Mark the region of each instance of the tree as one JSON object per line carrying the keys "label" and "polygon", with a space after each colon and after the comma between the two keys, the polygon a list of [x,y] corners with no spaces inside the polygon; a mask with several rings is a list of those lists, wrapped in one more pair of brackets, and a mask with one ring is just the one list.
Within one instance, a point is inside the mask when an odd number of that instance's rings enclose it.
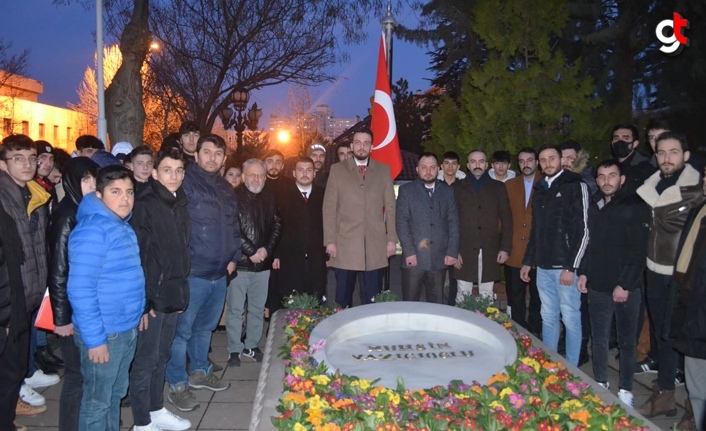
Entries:
{"label": "tree", "polygon": [[[173,97],[172,92],[167,88],[162,88],[158,86],[148,66],[145,62],[141,70],[143,93],[143,104],[146,115],[143,131],[143,141],[131,142],[136,146],[144,142],[157,149],[170,130],[176,130],[181,122],[182,109],[177,98]],[[89,123],[88,132],[95,134],[98,115],[97,96],[97,85],[95,68],[87,67],[84,73],[84,78],[77,90],[79,100],[77,104],[68,103],[70,108],[87,115]],[[122,55],[117,45],[104,47],[103,59],[104,67],[104,88],[110,85],[122,63]],[[93,60],[97,62],[96,56]]]}
{"label": "tree", "polygon": [[416,94],[409,90],[409,82],[405,79],[401,78],[392,86],[393,102],[397,127],[398,137],[401,149],[407,151],[418,154],[422,151],[422,143],[429,139],[430,128],[431,124],[431,113],[438,102],[438,97],[432,93],[428,92],[421,94]]}
{"label": "tree", "polygon": [[432,117],[432,147],[445,150],[455,149],[464,153],[479,146],[487,150],[507,150],[514,153],[525,145],[537,146],[571,138],[583,143],[595,142],[598,138],[591,133],[591,113],[599,104],[590,78],[581,76],[580,64],[567,64],[564,56],[556,47],[556,35],[561,33],[567,19],[565,0],[503,0],[499,1],[479,0],[473,12],[474,19],[470,26],[486,47],[487,60],[481,65],[470,67],[463,77],[458,102],[447,95],[442,97],[439,109]]}
{"label": "tree", "polygon": [[[0,39],[0,90],[0,96],[5,96],[0,99],[0,112],[4,118],[9,118],[11,121],[14,117],[14,99],[16,95],[6,84],[10,84],[14,77],[22,75],[26,73],[28,61],[29,51],[25,49],[15,53],[13,51],[12,43]],[[10,130],[14,130],[14,124],[4,125],[4,127],[9,125]],[[0,130],[4,134],[7,130]]]}

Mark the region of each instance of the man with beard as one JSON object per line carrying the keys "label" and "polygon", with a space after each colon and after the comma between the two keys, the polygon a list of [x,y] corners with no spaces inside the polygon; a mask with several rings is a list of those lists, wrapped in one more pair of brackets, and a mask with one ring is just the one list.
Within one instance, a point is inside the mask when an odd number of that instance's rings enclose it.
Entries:
{"label": "man with beard", "polygon": [[452,271],[452,277],[458,281],[457,301],[462,300],[464,295],[472,294],[473,284],[477,282],[480,295],[489,298],[494,298],[493,286],[495,281],[500,279],[500,267],[508,258],[512,244],[512,217],[506,188],[502,182],[492,179],[487,172],[488,165],[486,152],[479,150],[473,150],[468,155],[467,167],[469,171],[467,178],[454,184],[455,198],[460,220],[460,243],[458,260]]}
{"label": "man with beard", "polygon": [[362,273],[360,288],[360,300],[362,304],[370,303],[375,295],[381,291],[383,270],[388,266],[388,258],[396,252],[397,236],[395,226],[395,197],[389,167],[370,158],[372,147],[372,131],[364,129],[354,133],[351,147],[355,157],[332,165],[324,198],[323,208],[324,228],[324,242],[337,278],[336,303],[345,308],[352,306],[352,298],[357,274]]}
{"label": "man with beard", "polygon": [[[690,210],[699,206],[704,201],[700,173],[687,163],[690,157],[689,147],[685,135],[671,131],[660,134],[655,145],[659,171],[650,176],[636,192],[652,209],[652,218],[647,253],[646,288],[645,292],[648,314],[651,325],[660,332],[665,322],[666,306],[673,276],[678,242]],[[653,385],[652,396],[636,410],[648,418],[664,414],[670,416],[677,414],[674,393],[679,356],[674,349],[674,338],[662,338],[657,331],[656,338],[656,350],[659,367],[657,380]]]}
{"label": "man with beard", "polygon": [[632,389],[637,350],[636,334],[641,297],[642,274],[644,270],[650,215],[648,208],[642,200],[623,186],[627,178],[621,173],[619,162],[607,159],[598,166],[596,180],[600,190],[589,206],[588,219],[590,239],[585,258],[581,266],[577,289],[588,296],[592,346],[594,380],[608,390],[607,365],[611,324],[614,315],[620,351],[620,372],[618,398],[626,405],[633,407]]}
{"label": "man with beard", "polygon": [[[518,164],[521,175],[505,182],[513,220],[512,250],[504,267],[509,313],[514,321],[540,338],[542,325],[540,310],[541,304],[536,283],[536,270],[532,269],[530,273],[530,282],[526,283],[520,279],[520,270],[529,239],[532,222],[532,206],[534,185],[542,178],[538,170],[537,152],[533,148],[527,147],[521,149],[518,155]],[[528,287],[529,288],[529,311],[526,300]]]}
{"label": "man with beard", "polygon": [[637,151],[639,144],[637,128],[633,125],[629,124],[619,124],[613,127],[611,141],[611,151],[614,157],[618,160],[625,179],[625,185],[622,187],[629,193],[634,193],[655,170],[650,164],[648,158]]}
{"label": "man with beard", "polygon": [[[241,257],[237,262],[238,276],[228,285],[226,321],[226,327],[228,338],[229,366],[239,366],[242,358],[261,363],[263,355],[258,346],[263,330],[264,314],[274,250],[280,238],[282,227],[274,195],[263,192],[266,179],[265,164],[256,159],[250,159],[243,163],[243,182],[235,191],[238,201],[241,244]],[[245,341],[241,341],[243,310],[247,298],[248,303]]]}
{"label": "man with beard", "polygon": [[315,143],[308,147],[307,156],[312,159],[314,163],[314,167],[316,174],[314,180],[314,184],[325,188],[328,177],[328,174],[324,172],[324,167],[326,156],[326,149],[321,143]]}
{"label": "man with beard", "polygon": [[580,267],[588,241],[587,211],[588,207],[588,188],[579,175],[573,172],[562,169],[562,152],[557,146],[543,145],[539,152],[539,162],[545,177],[534,186],[534,195],[531,232],[520,273],[521,280],[530,283],[530,269],[537,267],[537,285],[541,301],[542,331],[542,340],[549,347],[556,351],[560,333],[560,316],[566,328],[566,359],[574,365],[578,364],[582,339],[582,328],[580,308],[581,302],[580,293],[577,289],[575,271]]}
{"label": "man with beard", "polygon": [[275,282],[268,298],[269,309],[271,313],[282,307],[282,302],[285,296],[290,295],[295,291],[312,295],[321,300],[325,294],[327,277],[325,248],[323,244],[323,221],[322,210],[324,189],[313,183],[315,162],[309,158],[303,157],[296,161],[295,168],[293,173],[295,182],[288,184],[282,189],[278,204],[282,225],[282,235],[274,254],[273,271]]}
{"label": "man with beard", "polygon": [[430,153],[424,153],[420,158],[416,168],[418,179],[400,187],[398,197],[396,211],[396,227],[402,248],[403,259],[402,266],[402,292],[404,301],[419,301],[424,290],[426,302],[442,303],[442,290],[447,267],[455,264],[458,256],[459,236],[459,220],[452,187],[436,179],[439,169],[436,157]]}
{"label": "man with beard", "polygon": [[[215,375],[208,360],[208,354],[212,333],[218,323],[224,307],[227,285],[226,277],[234,272],[236,264],[240,257],[240,231],[238,219],[238,202],[232,187],[219,173],[225,161],[226,143],[219,135],[206,135],[199,138],[196,146],[195,163],[187,163],[184,180],[182,186],[187,198],[189,214],[192,228],[189,243],[191,268],[187,279],[189,287],[189,300],[187,309],[178,316],[176,332],[171,349],[171,356],[167,364],[165,376],[170,386],[169,400],[179,411],[192,411],[200,404],[188,388],[222,391],[230,386]],[[190,360],[190,371],[187,375],[186,364],[187,353]]]}
{"label": "man with beard", "polygon": [[267,181],[263,182],[265,192],[274,194],[277,197],[281,188],[286,184],[291,183],[291,180],[281,175],[284,167],[284,159],[283,154],[278,150],[274,149],[268,151],[265,155],[263,161],[266,167],[266,177]]}

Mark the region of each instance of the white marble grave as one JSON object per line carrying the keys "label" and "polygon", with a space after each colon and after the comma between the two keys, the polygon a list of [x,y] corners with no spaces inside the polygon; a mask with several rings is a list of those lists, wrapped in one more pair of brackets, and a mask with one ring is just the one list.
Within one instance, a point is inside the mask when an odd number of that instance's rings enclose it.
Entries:
{"label": "white marble grave", "polygon": [[398,377],[403,379],[405,387],[409,389],[430,388],[437,385],[446,385],[452,380],[458,379],[468,382],[477,381],[483,384],[493,375],[517,359],[517,349],[515,340],[502,326],[479,314],[458,308],[423,302],[385,302],[346,309],[327,318],[318,324],[311,333],[309,345],[313,346],[321,340],[325,340],[324,347],[313,354],[315,359],[326,364],[331,373],[338,369],[341,373],[371,380],[380,379],[379,384],[392,389],[396,388]]}

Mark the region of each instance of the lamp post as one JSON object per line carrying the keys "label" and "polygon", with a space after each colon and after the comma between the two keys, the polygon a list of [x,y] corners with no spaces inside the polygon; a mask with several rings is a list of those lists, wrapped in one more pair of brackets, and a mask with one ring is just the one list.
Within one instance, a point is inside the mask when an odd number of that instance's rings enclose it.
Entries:
{"label": "lamp post", "polygon": [[392,33],[394,29],[397,25],[397,22],[394,17],[391,10],[392,9],[391,0],[387,0],[387,9],[386,14],[383,19],[381,23],[385,33],[385,41],[387,50],[386,54],[388,71],[388,76],[390,81],[390,85],[392,85],[392,49],[393,51],[392,43],[393,45]]}
{"label": "lamp post", "polygon": [[238,158],[242,155],[243,137],[243,133],[246,127],[251,130],[256,130],[258,126],[258,122],[262,115],[262,110],[257,107],[255,102],[244,116],[243,112],[247,107],[249,99],[249,92],[242,88],[237,88],[232,91],[228,97],[229,102],[219,111],[219,116],[225,130],[232,128],[236,131],[237,142],[236,155]]}

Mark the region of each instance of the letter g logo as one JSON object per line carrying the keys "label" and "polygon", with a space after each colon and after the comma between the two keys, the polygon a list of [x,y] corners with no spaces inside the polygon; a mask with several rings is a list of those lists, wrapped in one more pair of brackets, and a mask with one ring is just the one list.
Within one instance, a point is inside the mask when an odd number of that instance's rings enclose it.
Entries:
{"label": "letter g logo", "polygon": [[[689,28],[689,22],[676,12],[674,12],[673,19],[661,21],[656,28],[656,37],[663,45],[658,49],[666,54],[674,56],[680,53],[684,46],[689,46],[689,39],[684,36],[683,31],[684,28]],[[670,28],[673,30],[671,36],[665,36],[665,28]]]}

